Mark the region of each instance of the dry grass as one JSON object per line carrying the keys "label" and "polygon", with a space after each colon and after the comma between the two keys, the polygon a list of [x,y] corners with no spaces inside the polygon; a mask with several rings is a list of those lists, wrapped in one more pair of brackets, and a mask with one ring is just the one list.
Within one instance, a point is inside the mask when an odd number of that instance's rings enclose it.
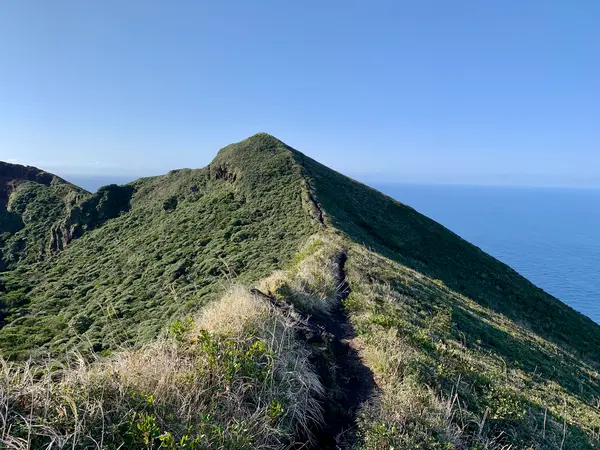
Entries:
{"label": "dry grass", "polygon": [[177,448],[286,448],[298,436],[309,436],[314,423],[321,421],[321,411],[317,399],[324,392],[308,361],[309,353],[296,339],[291,320],[241,288],[235,288],[207,309],[195,320],[176,324],[172,329],[174,336],[141,349],[121,352],[107,360],[88,363],[75,355],[67,365],[58,367],[52,362],[42,367],[29,364],[19,365],[2,360],[0,379],[0,442],[7,448],[19,449],[40,448]]}
{"label": "dry grass", "polygon": [[[504,317],[475,304],[443,285],[336,236],[322,233],[308,241],[291,267],[264,280],[258,288],[286,302],[275,308],[267,300],[239,287],[231,289],[221,300],[213,303],[194,319],[173,324],[170,337],[138,350],[121,351],[108,359],[89,363],[74,355],[66,366],[49,363],[43,367],[2,362],[0,377],[0,444],[13,449],[45,448],[244,449],[250,448],[285,449],[297,442],[310,443],[312,430],[324,425],[320,401],[333,401],[335,386],[329,385],[326,393],[310,362],[317,350],[298,340],[299,329],[306,314],[327,315],[338,300],[336,255],[344,248],[350,248],[346,271],[353,292],[343,302],[356,335],[353,342],[377,382],[377,398],[363,405],[358,423],[357,449],[514,450],[518,448],[560,450],[598,448],[597,396],[586,399],[569,392],[562,376],[550,382],[520,366],[545,349],[545,341],[525,332]],[[515,353],[519,364],[512,364],[501,356]],[[331,354],[321,349],[328,365],[336,366]],[[590,369],[584,379],[597,380],[597,373]]]}
{"label": "dry grass", "polygon": [[280,298],[293,303],[298,309],[310,314],[329,314],[336,303],[340,286],[337,285],[336,276],[337,265],[335,261],[335,254],[341,249],[339,237],[329,234],[321,233],[311,237],[298,254],[292,267],[285,271],[278,271],[261,281],[259,289]]}

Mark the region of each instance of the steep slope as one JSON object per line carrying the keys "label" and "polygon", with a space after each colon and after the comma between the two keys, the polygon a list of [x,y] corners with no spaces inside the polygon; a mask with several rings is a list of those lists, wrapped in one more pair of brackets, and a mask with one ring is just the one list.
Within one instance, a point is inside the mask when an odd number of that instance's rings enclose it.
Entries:
{"label": "steep slope", "polygon": [[580,356],[600,361],[600,337],[597,324],[535,286],[512,269],[411,208],[327,168],[295,151],[295,156],[302,166],[310,180],[315,197],[320,204],[332,227],[340,230],[355,242],[363,244],[396,261],[431,278],[440,280],[454,290],[522,324],[558,344],[569,347]]}
{"label": "steep slope", "polygon": [[39,260],[52,250],[50,230],[53,224],[68,214],[68,210],[80,200],[86,197],[87,193],[81,189],[56,176],[33,167],[11,164],[0,162],[0,270],[14,266],[19,260],[32,261]]}
{"label": "steep slope", "polygon": [[[293,153],[308,178],[313,198],[318,202],[326,223],[353,242],[348,259],[348,280],[353,290],[345,306],[357,331],[358,339],[382,388],[383,407],[376,408],[365,430],[367,441],[399,448],[415,445],[415,434],[422,433],[420,444],[426,447],[443,440],[470,446],[477,442],[469,432],[480,438],[478,445],[505,448],[597,448],[600,428],[600,326],[538,288],[510,268],[413,209],[331,170],[298,152]],[[423,418],[430,414],[430,423],[415,421],[401,409],[422,407]],[[411,405],[404,405],[398,392],[413,396]],[[445,399],[449,403],[438,405],[422,405],[433,399]],[[461,425],[449,429],[448,413]],[[410,434],[409,440],[403,440],[400,430]],[[414,389],[414,381],[427,389]],[[460,412],[448,410],[451,405]]]}
{"label": "steep slope", "polygon": [[[535,449],[600,449],[600,327],[524,279],[519,274],[415,210],[325,167],[268,135],[260,134],[222,149],[207,168],[195,170],[186,169],[85,195],[41,228],[53,251],[40,261],[23,260],[1,275],[4,323],[0,331],[0,352],[11,359],[52,354],[64,360],[68,350],[95,351],[107,357],[87,367],[80,359],[62,378],[27,377],[28,366],[8,366],[0,380],[0,398],[16,406],[8,427],[28,430],[28,422],[55,424],[37,436],[39,446],[92,448],[100,441],[127,448],[312,448]],[[171,337],[153,341],[168,328]],[[31,391],[39,394],[37,403],[30,405]],[[68,402],[60,403],[64,392],[71,393]],[[243,284],[246,288],[227,290],[233,284]]]}
{"label": "steep slope", "polygon": [[118,347],[128,342],[143,343],[156,336],[174,314],[185,314],[196,310],[235,280],[254,281],[280,267],[293,256],[301,240],[318,229],[316,222],[306,213],[300,172],[283,144],[268,135],[258,135],[241,143],[224,148],[207,168],[196,170],[177,170],[164,176],[139,180],[127,186],[107,186],[71,209],[66,217],[47,232],[60,237],[62,251],[53,257],[29,266],[22,266],[4,276],[5,293],[0,299],[5,306],[6,324],[0,331],[0,347],[5,355],[26,355],[91,347],[96,351]]}

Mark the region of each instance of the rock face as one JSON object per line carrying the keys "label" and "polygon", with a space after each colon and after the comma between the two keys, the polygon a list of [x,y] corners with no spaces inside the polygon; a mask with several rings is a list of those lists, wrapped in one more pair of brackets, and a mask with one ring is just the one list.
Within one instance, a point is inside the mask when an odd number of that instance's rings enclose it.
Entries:
{"label": "rock face", "polygon": [[28,181],[33,182],[47,186],[50,186],[54,180],[65,181],[56,176],[31,166],[26,166],[6,163],[0,161],[0,205],[6,207],[11,194],[19,183]]}
{"label": "rock face", "polygon": [[219,180],[219,179],[231,182],[235,182],[237,178],[237,174],[226,166],[224,165],[218,165],[211,168],[212,175],[214,180]]}
{"label": "rock face", "polygon": [[96,228],[108,220],[116,217],[130,208],[130,201],[134,191],[132,186],[107,185],[92,195],[57,176],[34,167],[0,162],[0,250],[0,268],[5,269],[23,258],[30,260],[38,260],[65,249],[72,240],[81,237],[85,232]]}
{"label": "rock face", "polygon": [[91,231],[110,219],[117,217],[122,213],[127,212],[130,208],[130,202],[134,191],[133,187],[128,185],[122,186],[112,184],[101,188],[93,195],[70,209],[65,219],[53,225],[51,231],[51,238],[49,247],[52,252],[56,252],[65,249],[72,240],[80,237],[87,231]]}
{"label": "rock face", "polygon": [[69,183],[57,176],[34,167],[0,162],[0,270],[4,270],[13,266],[23,258],[30,262],[38,260],[48,252],[47,244],[50,238],[50,229],[52,224],[66,215],[69,208],[88,194],[83,190]]}

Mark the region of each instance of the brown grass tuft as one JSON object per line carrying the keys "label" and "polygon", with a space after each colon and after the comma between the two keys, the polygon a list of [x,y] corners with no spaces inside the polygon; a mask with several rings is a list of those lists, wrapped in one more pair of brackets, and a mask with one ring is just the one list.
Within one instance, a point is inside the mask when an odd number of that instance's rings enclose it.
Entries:
{"label": "brown grass tuft", "polygon": [[74,354],[66,365],[59,366],[52,361],[41,367],[30,363],[20,365],[2,360],[0,364],[0,442],[7,448],[18,449],[41,448],[163,448],[167,449],[216,448],[286,448],[298,436],[310,437],[310,429],[322,419],[318,398],[324,391],[309,363],[309,351],[296,339],[292,320],[241,288],[234,288],[225,295],[222,301],[213,303],[196,320],[176,323],[171,329],[174,336],[137,350],[122,351],[108,359],[90,363]]}

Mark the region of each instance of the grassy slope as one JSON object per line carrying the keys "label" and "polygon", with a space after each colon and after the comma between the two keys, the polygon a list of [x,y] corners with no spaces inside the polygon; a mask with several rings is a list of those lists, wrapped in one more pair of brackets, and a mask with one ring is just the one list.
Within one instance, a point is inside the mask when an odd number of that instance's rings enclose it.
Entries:
{"label": "grassy slope", "polygon": [[342,231],[354,241],[362,244],[431,278],[440,280],[453,289],[529,328],[543,337],[569,349],[580,357],[600,361],[600,330],[597,324],[535,286],[512,269],[411,208],[327,168],[300,154],[295,156],[302,161],[318,200],[333,226]]}
{"label": "grassy slope", "polygon": [[[508,267],[416,211],[329,169],[299,154],[295,154],[309,177],[311,186],[328,222],[352,241],[347,266],[348,279],[353,291],[346,305],[363,347],[366,361],[374,371],[382,388],[383,412],[370,410],[364,432],[372,448],[386,448],[385,443],[402,449],[415,444],[414,438],[421,433],[421,445],[432,446],[436,442],[465,442],[469,445],[489,445],[499,435],[496,444],[524,448],[593,448],[599,447],[600,417],[598,402],[600,395],[600,326],[536,287]],[[426,404],[431,419],[419,422],[396,395],[414,395],[411,406],[418,409],[419,398]],[[461,404],[460,413],[452,412],[453,427],[448,428],[446,405],[440,408],[439,399],[453,399]],[[401,439],[403,430],[411,435],[407,442]],[[426,403],[431,394],[438,402]],[[486,427],[479,431],[482,419]],[[436,436],[436,419],[440,434]]]}
{"label": "grassy slope", "polygon": [[600,395],[598,363],[580,359],[560,346],[534,332],[523,322],[518,323],[462,294],[451,289],[439,280],[426,277],[401,264],[358,246],[352,246],[348,257],[347,276],[353,291],[346,303],[365,362],[372,368],[381,391],[380,403],[366,408],[361,430],[366,440],[365,448],[407,448],[419,444],[429,449],[447,442],[461,448],[496,448],[575,449],[599,448],[600,412],[597,405]]}
{"label": "grassy slope", "polygon": [[284,146],[266,134],[257,136],[221,150],[210,166],[199,170],[178,170],[164,176],[134,181],[130,210],[76,239],[62,253],[39,263],[21,267],[4,275],[4,283],[9,286],[4,296],[20,292],[20,307],[13,309],[0,333],[0,347],[4,355],[16,356],[91,347],[97,351],[113,348],[129,341],[143,343],[154,337],[172,317],[196,310],[235,280],[249,282],[265,276],[291,259],[301,240],[317,230],[317,223],[305,212],[302,200],[301,175]]}
{"label": "grassy slope", "polygon": [[[4,274],[8,296],[20,291],[30,306],[16,310],[13,322],[0,330],[2,353],[15,356],[26,354],[33,344],[38,350],[94,347],[98,351],[127,339],[147,342],[176,315],[182,317],[215,297],[231,279],[252,283],[282,267],[258,286],[302,311],[326,316],[336,296],[334,255],[347,251],[346,273],[352,292],[343,303],[356,337],[349,344],[359,351],[378,384],[377,399],[363,407],[356,448],[535,449],[598,449],[600,424],[599,398],[600,327],[531,284],[508,267],[412,209],[320,165],[267,135],[258,135],[222,150],[209,167],[196,171],[184,170],[134,183],[129,211],[74,241],[56,258]],[[224,444],[216,438],[202,444],[212,448],[248,448],[265,438],[275,448],[284,448],[302,418],[279,424],[277,417],[287,417],[287,400],[267,395],[269,406],[241,395],[232,399],[250,416],[217,412],[219,434],[246,444]],[[232,380],[241,379],[251,391],[263,392],[265,380],[246,370],[252,349],[225,351],[217,344],[193,338],[190,350],[196,359],[197,343],[203,341],[200,358],[216,358],[214,392],[227,393]],[[142,373],[158,369],[143,354],[126,357],[142,361],[130,381],[134,395],[153,393],[153,409],[171,408],[160,387]],[[155,413],[159,429],[182,438],[204,436],[203,426],[173,412],[173,419]],[[266,435],[238,429],[251,416],[251,424],[259,424],[263,413],[273,427]],[[323,354],[322,344],[295,342],[299,334],[285,338],[302,353]],[[182,391],[198,389],[193,377],[208,375],[191,372],[180,379]],[[220,308],[220,323],[239,323],[239,312]],[[139,430],[138,416],[118,418],[113,420]],[[335,382],[320,381],[334,393],[327,392],[321,401],[335,401]],[[282,354],[269,352],[269,364],[285,364]],[[15,388],[14,398],[26,397],[31,388]],[[96,414],[77,402],[81,418]],[[273,373],[269,382],[284,386],[285,379]],[[215,406],[209,401],[197,407],[210,414]],[[120,384],[102,375],[99,386]],[[316,234],[306,247],[294,255],[308,236]],[[258,333],[247,341],[263,340]],[[181,422],[193,427],[182,432]],[[268,433],[282,433],[282,441]],[[326,365],[335,372],[335,360]],[[171,448],[192,448],[175,443]],[[105,391],[96,387],[89,395]],[[287,326],[300,326],[286,319]]]}

